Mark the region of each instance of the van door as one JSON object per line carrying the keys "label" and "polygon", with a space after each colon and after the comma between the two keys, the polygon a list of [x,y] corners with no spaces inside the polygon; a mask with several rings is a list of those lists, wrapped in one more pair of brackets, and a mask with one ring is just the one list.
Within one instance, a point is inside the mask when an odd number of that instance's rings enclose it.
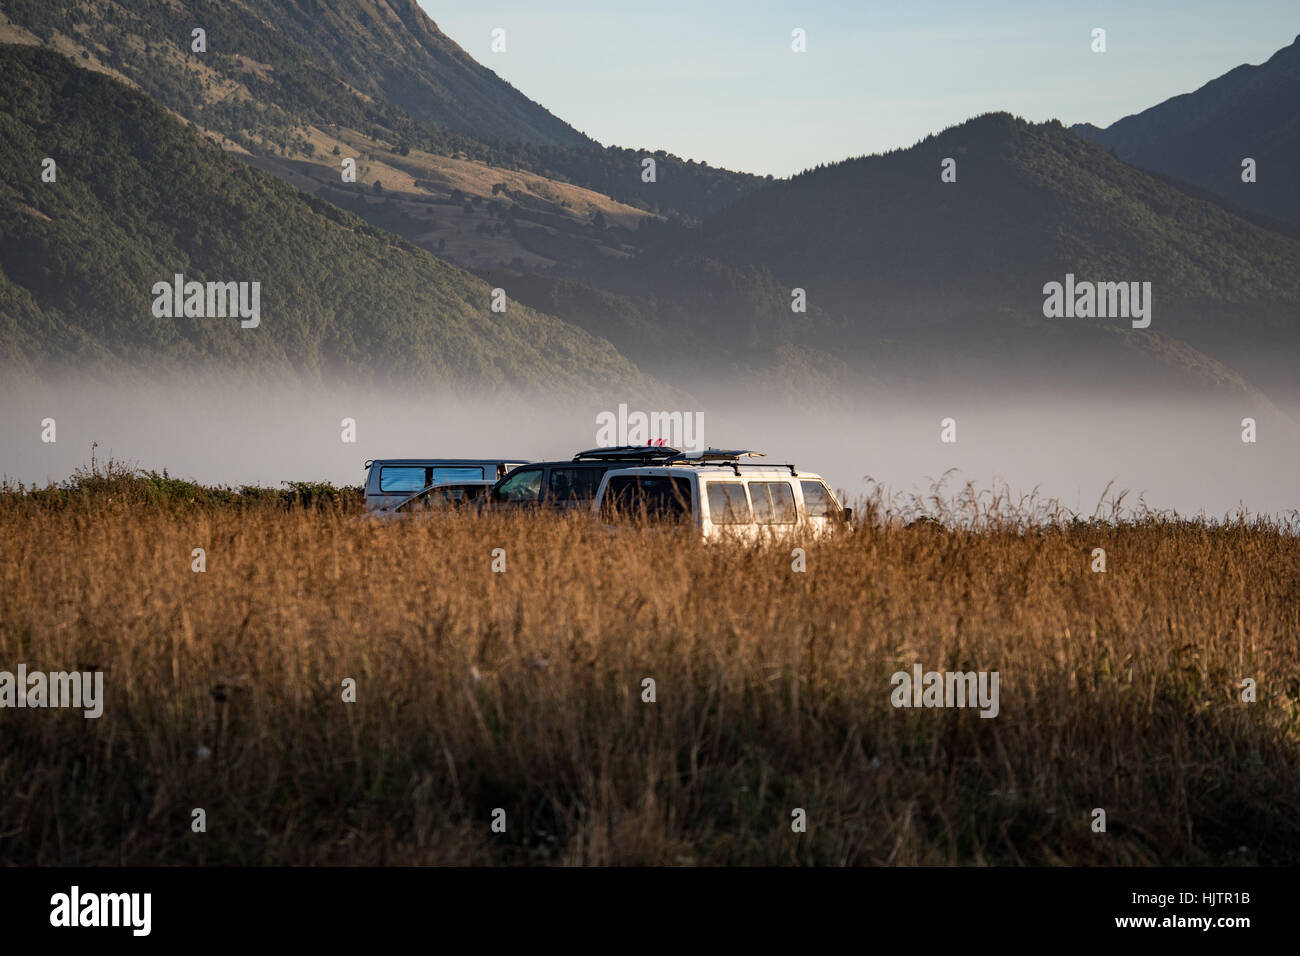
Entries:
{"label": "van door", "polygon": [[554,465],[549,468],[543,502],[546,506],[561,510],[570,510],[580,508],[589,508],[595,497],[602,478],[608,469],[600,466],[584,465],[563,466]]}
{"label": "van door", "polygon": [[794,490],[790,482],[781,480],[756,480],[748,481],[748,488],[753,508],[755,523],[762,532],[774,535],[784,535],[796,530],[798,515]]}
{"label": "van door", "polygon": [[494,487],[491,497],[493,504],[513,508],[539,505],[541,499],[545,469],[524,467],[512,472]]}
{"label": "van door", "polygon": [[827,534],[843,520],[843,513],[832,492],[820,479],[801,479],[800,484],[804,505],[804,510],[808,524],[815,534]]}

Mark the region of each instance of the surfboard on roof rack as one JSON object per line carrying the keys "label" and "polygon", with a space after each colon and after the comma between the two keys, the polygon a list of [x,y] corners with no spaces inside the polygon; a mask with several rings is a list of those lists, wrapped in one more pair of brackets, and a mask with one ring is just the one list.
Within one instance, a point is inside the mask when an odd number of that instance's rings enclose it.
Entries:
{"label": "surfboard on roof rack", "polygon": [[737,450],[710,448],[701,451],[683,452],[674,457],[673,461],[685,463],[709,463],[739,461],[743,457],[757,458],[764,457],[765,453],[752,450]]}
{"label": "surfboard on roof rack", "polygon": [[675,458],[683,453],[680,450],[665,446],[617,446],[592,449],[579,452],[573,457],[573,461],[589,460],[604,461],[617,460],[640,461],[664,461]]}

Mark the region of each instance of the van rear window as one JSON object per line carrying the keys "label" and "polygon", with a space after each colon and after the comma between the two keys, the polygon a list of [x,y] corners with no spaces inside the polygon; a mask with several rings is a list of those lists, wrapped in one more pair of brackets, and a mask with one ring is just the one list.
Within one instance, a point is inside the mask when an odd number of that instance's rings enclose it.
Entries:
{"label": "van rear window", "polygon": [[787,482],[762,482],[754,481],[749,483],[749,491],[752,499],[756,521],[761,524],[795,524],[797,515],[793,490]]}
{"label": "van rear window", "polygon": [[383,466],[380,473],[380,491],[384,493],[399,493],[404,492],[411,493],[419,491],[426,487],[426,469],[422,466]]}
{"label": "van rear window", "polygon": [[690,480],[683,477],[661,476],[613,476],[609,480],[601,506],[602,517],[609,521],[618,517],[636,519],[644,517],[649,520],[662,521],[679,520],[689,516],[691,508]]}
{"label": "van rear window", "polygon": [[743,482],[711,482],[707,485],[709,514],[711,521],[715,524],[748,524],[751,520],[750,507]]}

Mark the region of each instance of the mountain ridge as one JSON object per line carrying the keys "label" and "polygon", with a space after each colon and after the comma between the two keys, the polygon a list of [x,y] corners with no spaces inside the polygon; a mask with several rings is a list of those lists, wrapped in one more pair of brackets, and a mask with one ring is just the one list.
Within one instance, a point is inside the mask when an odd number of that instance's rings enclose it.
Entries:
{"label": "mountain ridge", "polygon": [[[1296,354],[1300,303],[1300,242],[1235,215],[1220,203],[1197,198],[1167,178],[1132,167],[1054,122],[1034,125],[1005,113],[990,113],[939,132],[906,149],[836,163],[766,186],[704,221],[702,229],[673,239],[681,253],[767,270],[787,289],[802,288],[839,329],[834,350],[868,349],[889,338],[916,345],[940,337],[967,355],[984,355],[992,367],[1019,349],[1045,359],[1038,343],[1073,339],[1072,349],[1102,348],[1080,364],[1085,379],[1116,343],[1083,333],[1096,320],[1048,319],[1043,314],[1044,286],[1072,274],[1082,280],[1152,282],[1155,300],[1153,325],[1146,334],[1111,320],[1108,325],[1157,348],[1157,334],[1200,352],[1206,367],[1218,363],[1264,389],[1291,393],[1295,378],[1284,357]],[[1017,334],[994,348],[982,340],[999,337],[997,316],[1016,317]],[[956,182],[941,182],[942,160],[956,159]]]}
{"label": "mountain ridge", "polygon": [[[1070,127],[1078,134],[1103,145],[1125,161],[1166,174],[1211,191],[1244,208],[1300,226],[1300,186],[1287,171],[1295,169],[1295,157],[1300,154],[1300,35],[1259,65],[1243,64],[1189,92],[1173,96],[1143,111],[1129,115],[1102,129],[1086,122]],[[1247,157],[1257,160],[1257,180],[1252,183],[1242,182],[1242,161]]]}

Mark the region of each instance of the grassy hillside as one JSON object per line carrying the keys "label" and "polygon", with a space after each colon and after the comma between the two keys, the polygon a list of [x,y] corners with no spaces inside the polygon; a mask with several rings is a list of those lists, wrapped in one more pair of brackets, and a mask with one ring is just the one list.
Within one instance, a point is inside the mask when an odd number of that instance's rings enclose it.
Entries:
{"label": "grassy hillside", "polygon": [[[338,170],[328,150],[340,144],[362,145],[362,152],[395,153],[408,149],[483,163],[502,170],[518,169],[595,190],[649,210],[697,216],[717,209],[758,185],[759,178],[690,162],[660,151],[606,148],[573,129],[468,56],[423,13],[414,0],[346,0],[324,4],[301,0],[219,3],[208,0],[166,1],[2,0],[0,11],[11,23],[0,27],[0,39],[40,44],[132,82],[168,108],[227,139],[229,145],[261,155],[318,163]],[[641,183],[641,158],[653,152],[659,165],[658,183]],[[199,25],[208,31],[207,53],[191,51],[191,30]]]}
{"label": "grassy hillside", "polygon": [[[573,392],[607,387],[650,388],[654,385],[602,339],[516,304],[505,315],[490,313],[490,287],[418,249],[219,151],[141,94],[46,50],[0,46],[0,66],[7,81],[0,90],[0,314],[5,324],[4,359],[19,364],[65,363],[98,357],[139,368],[151,363],[209,362],[242,369],[287,366],[304,373],[343,373],[362,379],[408,378],[447,386],[484,385],[503,390]],[[235,319],[154,317],[152,285],[177,273],[194,280],[261,282],[261,327],[243,330]],[[41,182],[42,158],[57,160],[57,182]]]}
{"label": "grassy hillside", "polygon": [[329,132],[313,131],[310,138],[322,157],[333,153],[356,158],[356,183],[341,182],[339,160],[294,160],[237,153],[242,159],[277,175],[299,188],[357,214],[367,221],[436,253],[439,257],[477,270],[506,265],[544,270],[626,256],[636,248],[638,224],[654,214],[594,191],[524,171],[502,169],[477,161],[453,158],[417,149],[378,147],[351,131],[333,128]]}
{"label": "grassy hillside", "polygon": [[[1072,127],[1077,133],[1106,147],[1128,163],[1161,172],[1206,189],[1243,208],[1300,226],[1300,183],[1295,174],[1300,147],[1300,36],[1260,66],[1242,65],[1208,83],[1196,91],[1171,98],[1140,113],[1123,118],[1102,130],[1087,123]],[[1257,161],[1257,179],[1251,184],[1242,181],[1242,160],[1248,157]]]}
{"label": "grassy hillside", "polygon": [[[4,0],[5,14],[49,45],[61,37],[85,44],[107,68],[124,72],[150,94],[188,117],[216,128],[238,124],[284,126],[295,120],[333,114],[338,122],[421,120],[469,137],[564,145],[595,144],[483,67],[437,29],[412,0],[348,0],[326,3],[298,0],[163,3],[140,0],[89,3],[78,0]],[[192,29],[206,30],[207,50],[192,51]]]}

